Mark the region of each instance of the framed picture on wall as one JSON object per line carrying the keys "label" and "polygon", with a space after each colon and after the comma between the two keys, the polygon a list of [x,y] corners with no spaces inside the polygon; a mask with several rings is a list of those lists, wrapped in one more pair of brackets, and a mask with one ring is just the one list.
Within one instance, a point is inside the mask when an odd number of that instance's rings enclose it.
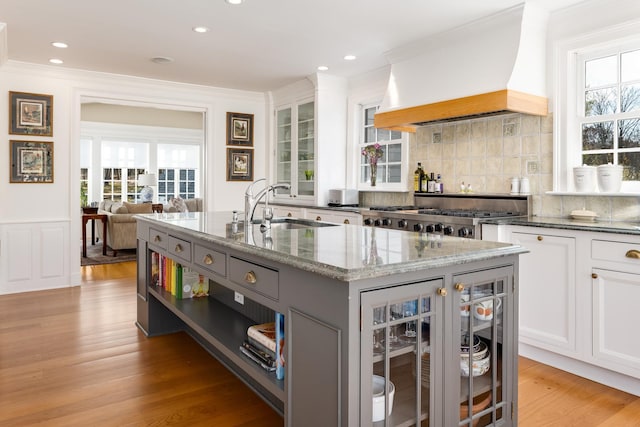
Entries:
{"label": "framed picture on wall", "polygon": [[253,146],[253,122],[254,114],[245,114],[241,113],[227,112],[227,145]]}
{"label": "framed picture on wall", "polygon": [[53,95],[47,95],[17,92],[9,92],[9,134],[16,135],[53,136]]}
{"label": "framed picture on wall", "polygon": [[53,183],[54,176],[53,171],[54,160],[53,157],[53,142],[25,141],[16,141],[12,140],[10,143],[10,183]]}
{"label": "framed picture on wall", "polygon": [[253,149],[247,149],[227,148],[227,181],[253,181]]}

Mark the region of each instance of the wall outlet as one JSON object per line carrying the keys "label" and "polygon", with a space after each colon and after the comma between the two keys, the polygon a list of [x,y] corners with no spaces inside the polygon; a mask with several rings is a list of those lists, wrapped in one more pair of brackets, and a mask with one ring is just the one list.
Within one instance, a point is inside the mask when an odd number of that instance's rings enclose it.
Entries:
{"label": "wall outlet", "polygon": [[538,162],[533,160],[530,160],[526,162],[526,166],[527,174],[534,174],[538,173],[539,167]]}
{"label": "wall outlet", "polygon": [[238,292],[234,292],[234,298],[235,302],[240,303],[238,304],[244,305],[244,295]]}

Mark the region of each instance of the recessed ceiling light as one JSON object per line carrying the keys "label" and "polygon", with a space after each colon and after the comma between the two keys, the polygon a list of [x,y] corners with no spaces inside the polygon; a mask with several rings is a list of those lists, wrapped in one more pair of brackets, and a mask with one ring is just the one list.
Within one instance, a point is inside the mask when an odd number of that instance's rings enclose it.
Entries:
{"label": "recessed ceiling light", "polygon": [[52,42],[51,45],[57,48],[66,48],[69,46],[66,43],[62,42]]}
{"label": "recessed ceiling light", "polygon": [[344,60],[351,61],[351,60],[355,60],[357,56],[349,54],[351,55],[348,55],[344,56]]}
{"label": "recessed ceiling light", "polygon": [[174,62],[174,59],[169,57],[153,57],[155,58],[151,58],[151,61],[157,64],[165,64]]}
{"label": "recessed ceiling light", "polygon": [[197,27],[193,27],[193,31],[199,33],[205,33],[210,31],[211,30],[207,27],[203,26],[195,26]]}
{"label": "recessed ceiling light", "polygon": [[317,69],[320,71],[326,71],[330,68],[327,66],[322,65],[317,67]]}
{"label": "recessed ceiling light", "polygon": [[63,64],[63,60],[55,58],[53,58],[49,60],[50,63],[58,65],[61,64]]}
{"label": "recessed ceiling light", "polygon": [[244,0],[225,0],[226,2],[227,3],[233,5],[239,5],[239,4],[243,3]]}

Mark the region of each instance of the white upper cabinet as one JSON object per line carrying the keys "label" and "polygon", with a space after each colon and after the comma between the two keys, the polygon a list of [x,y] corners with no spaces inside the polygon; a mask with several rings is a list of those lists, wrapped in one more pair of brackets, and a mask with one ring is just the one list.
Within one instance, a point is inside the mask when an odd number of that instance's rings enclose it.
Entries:
{"label": "white upper cabinet", "polygon": [[324,205],[328,204],[328,190],[334,188],[344,188],[346,180],[346,162],[347,84],[345,79],[321,74],[317,74],[307,79],[273,92],[273,133],[270,168],[272,178],[269,182],[288,183],[292,186],[290,190],[279,189],[275,196],[277,200],[294,203]]}

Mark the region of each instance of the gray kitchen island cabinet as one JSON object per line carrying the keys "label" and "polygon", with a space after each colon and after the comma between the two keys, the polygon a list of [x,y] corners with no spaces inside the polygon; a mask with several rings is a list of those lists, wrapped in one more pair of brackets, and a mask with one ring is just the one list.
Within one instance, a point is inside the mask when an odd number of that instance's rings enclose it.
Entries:
{"label": "gray kitchen island cabinet", "polygon": [[[138,325],[148,336],[186,331],[283,415],[286,426],[451,426],[517,425],[517,282],[518,254],[525,252],[521,247],[507,244],[349,225],[274,224],[269,232],[261,233],[258,225],[246,229],[231,223],[231,212],[138,215]],[[279,380],[240,352],[249,325],[273,321],[276,312],[285,315],[284,380]],[[209,281],[208,297],[178,299],[156,284],[151,265],[157,253],[199,273]]]}

